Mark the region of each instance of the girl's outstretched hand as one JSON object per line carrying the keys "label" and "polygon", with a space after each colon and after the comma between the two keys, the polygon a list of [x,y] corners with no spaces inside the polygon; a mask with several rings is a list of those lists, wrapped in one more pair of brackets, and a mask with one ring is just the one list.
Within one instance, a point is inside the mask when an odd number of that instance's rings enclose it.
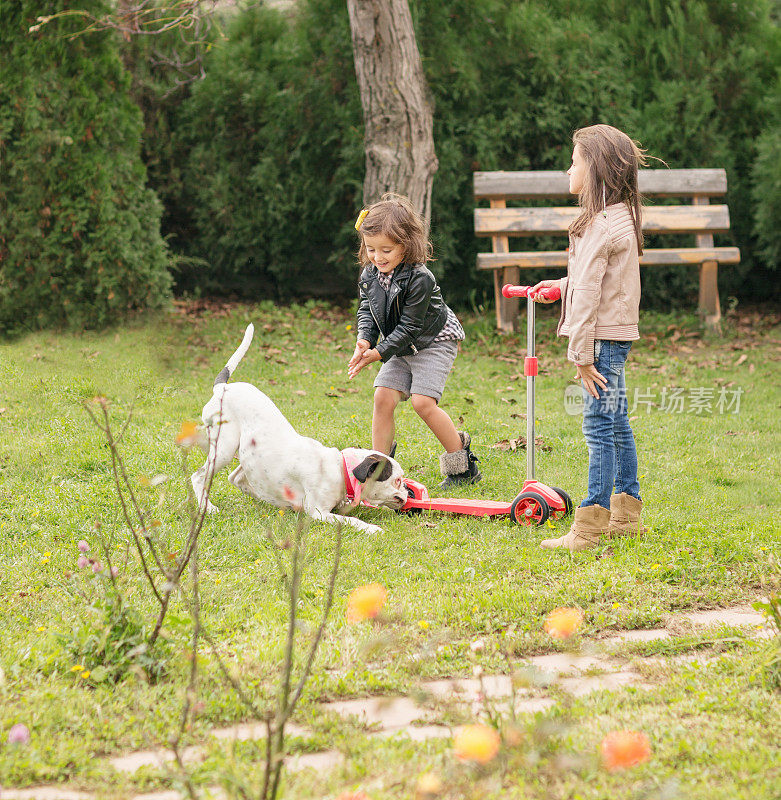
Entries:
{"label": "girl's outstretched hand", "polygon": [[577,377],[582,383],[588,393],[595,398],[599,399],[598,387],[605,391],[607,386],[607,382],[604,376],[598,372],[593,363],[586,365],[576,365]]}
{"label": "girl's outstretched hand", "polygon": [[348,370],[361,359],[364,352],[370,348],[370,343],[364,339],[357,339],[356,346],[354,352],[348,364]]}
{"label": "girl's outstretched hand", "polygon": [[348,378],[351,379],[361,371],[362,369],[375,361],[380,360],[380,356],[376,349],[370,348],[370,344],[367,340],[358,339],[354,353],[348,365]]}
{"label": "girl's outstretched hand", "polygon": [[537,296],[537,292],[542,289],[556,286],[557,288],[559,285],[559,280],[544,280],[533,286],[529,292],[535,302],[545,304],[549,304],[558,301],[551,299],[546,299],[541,296]]}

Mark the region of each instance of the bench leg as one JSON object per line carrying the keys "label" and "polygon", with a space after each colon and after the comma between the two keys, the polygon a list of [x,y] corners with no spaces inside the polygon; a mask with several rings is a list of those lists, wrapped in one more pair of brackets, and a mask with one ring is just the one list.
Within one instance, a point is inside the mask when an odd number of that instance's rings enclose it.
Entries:
{"label": "bench leg", "polygon": [[520,278],[520,270],[517,266],[494,270],[494,282],[497,328],[500,333],[512,333],[518,330],[518,320],[519,302],[518,298],[505,298],[502,294],[502,287],[506,284],[518,285]]}
{"label": "bench leg", "polygon": [[707,330],[719,333],[721,329],[720,323],[721,315],[718,288],[718,262],[710,261],[701,264],[700,273],[699,306],[699,312],[702,317]]}

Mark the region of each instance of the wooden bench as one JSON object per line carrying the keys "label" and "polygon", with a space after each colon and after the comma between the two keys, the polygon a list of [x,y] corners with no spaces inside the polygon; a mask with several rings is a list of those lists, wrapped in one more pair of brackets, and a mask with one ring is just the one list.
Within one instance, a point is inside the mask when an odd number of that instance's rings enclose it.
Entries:
{"label": "wooden bench", "polygon": [[[492,237],[492,252],[478,253],[477,266],[479,270],[493,270],[498,329],[504,333],[516,330],[519,300],[504,298],[500,292],[503,284],[520,284],[520,270],[524,268],[561,268],[567,266],[567,251],[509,251],[510,237],[566,235],[568,226],[580,211],[575,204],[563,207],[507,207],[507,201],[573,199],[568,190],[568,177],[565,172],[552,171],[474,172],[474,201],[489,201],[490,208],[476,208],[474,212],[474,229],[477,236]],[[708,327],[718,329],[721,317],[717,282],[718,264],[739,264],[740,254],[738,247],[714,247],[713,234],[728,232],[730,225],[727,205],[710,205],[710,198],[724,196],[728,188],[725,169],[640,170],[639,188],[647,203],[654,198],[684,198],[692,201],[687,205],[645,206],[643,217],[643,229],[645,234],[694,234],[696,246],[671,249],[645,249],[640,266],[700,264],[699,309]]]}

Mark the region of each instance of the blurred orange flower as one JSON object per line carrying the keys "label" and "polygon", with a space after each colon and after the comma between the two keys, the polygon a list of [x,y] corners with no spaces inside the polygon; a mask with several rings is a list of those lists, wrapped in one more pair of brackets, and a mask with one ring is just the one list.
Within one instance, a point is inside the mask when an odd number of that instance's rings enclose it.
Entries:
{"label": "blurred orange flower", "polygon": [[419,777],[416,784],[415,795],[416,800],[430,800],[440,794],[443,788],[443,784],[439,776],[433,773],[425,773]]}
{"label": "blurred orange flower", "polygon": [[495,729],[483,724],[473,724],[459,728],[454,737],[454,750],[457,757],[461,760],[473,761],[484,764],[490,761],[497,755],[500,745],[500,736]]}
{"label": "blurred orange flower", "polygon": [[638,731],[623,730],[610,732],[603,739],[601,745],[602,760],[606,768],[611,772],[637,765],[649,760],[651,751],[650,742],[646,734]]}
{"label": "blurred orange flower", "polygon": [[372,800],[366,793],[361,790],[353,792],[349,791],[344,792],[337,797],[337,800]]}
{"label": "blurred orange flower", "polygon": [[565,639],[570,637],[579,627],[583,620],[583,612],[577,608],[562,607],[556,609],[549,613],[545,621],[544,626],[546,632],[554,638]]}
{"label": "blurred orange flower", "polygon": [[183,422],[180,430],[175,439],[176,444],[186,447],[194,445],[197,440],[197,423],[190,421]]}
{"label": "blurred orange flower", "polygon": [[358,587],[353,590],[348,597],[346,617],[349,624],[376,617],[382,609],[387,599],[387,590],[379,582]]}

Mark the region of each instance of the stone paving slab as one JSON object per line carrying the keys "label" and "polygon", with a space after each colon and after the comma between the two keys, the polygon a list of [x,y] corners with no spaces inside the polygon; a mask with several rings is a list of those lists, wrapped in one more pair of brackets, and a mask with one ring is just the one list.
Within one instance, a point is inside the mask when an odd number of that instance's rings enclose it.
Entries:
{"label": "stone paving slab", "polygon": [[[159,768],[174,762],[175,758],[170,749],[161,748],[152,750],[137,751],[121,756],[111,758],[109,761],[116,771],[132,773],[145,766]],[[267,730],[265,724],[259,723],[242,723],[232,726],[215,729],[210,732],[211,736],[221,741],[240,741],[265,739]],[[206,757],[206,750],[199,746],[190,746],[182,749],[181,754],[183,761],[188,764],[197,762]],[[300,726],[290,723],[286,727],[286,733],[296,736],[308,735],[308,731]]]}
{"label": "stone paving slab", "polygon": [[769,621],[765,615],[755,609],[750,605],[747,604],[728,608],[714,609],[696,612],[689,612],[677,615],[686,619],[696,625],[708,626],[725,625],[732,627],[759,627],[772,633]]}
{"label": "stone paving slab", "polygon": [[[171,750],[165,749],[138,751],[121,756],[110,758],[109,762],[114,769],[120,772],[133,773],[145,766],[160,768],[174,763],[175,759]],[[189,764],[195,763],[205,758],[205,751],[203,747],[196,746],[183,748],[180,753],[184,763]],[[1,795],[0,800],[4,800]]]}
{"label": "stone paving slab", "polygon": [[578,697],[586,695],[595,691],[611,691],[623,688],[630,687],[649,689],[653,688],[651,684],[644,682],[641,675],[632,671],[621,671],[597,676],[581,676],[570,678],[561,678],[558,683],[561,687],[573,695]]}
{"label": "stone paving slab", "polygon": [[386,730],[406,727],[417,721],[425,721],[426,712],[408,698],[400,696],[394,697],[373,697],[327,703],[321,706],[322,710],[335,712],[345,718],[356,717],[366,725],[377,725]]}
{"label": "stone paving slab", "polygon": [[39,786],[26,789],[4,789],[0,787],[0,800],[91,800],[93,796],[89,793],[68,789],[64,787],[52,786]]}

